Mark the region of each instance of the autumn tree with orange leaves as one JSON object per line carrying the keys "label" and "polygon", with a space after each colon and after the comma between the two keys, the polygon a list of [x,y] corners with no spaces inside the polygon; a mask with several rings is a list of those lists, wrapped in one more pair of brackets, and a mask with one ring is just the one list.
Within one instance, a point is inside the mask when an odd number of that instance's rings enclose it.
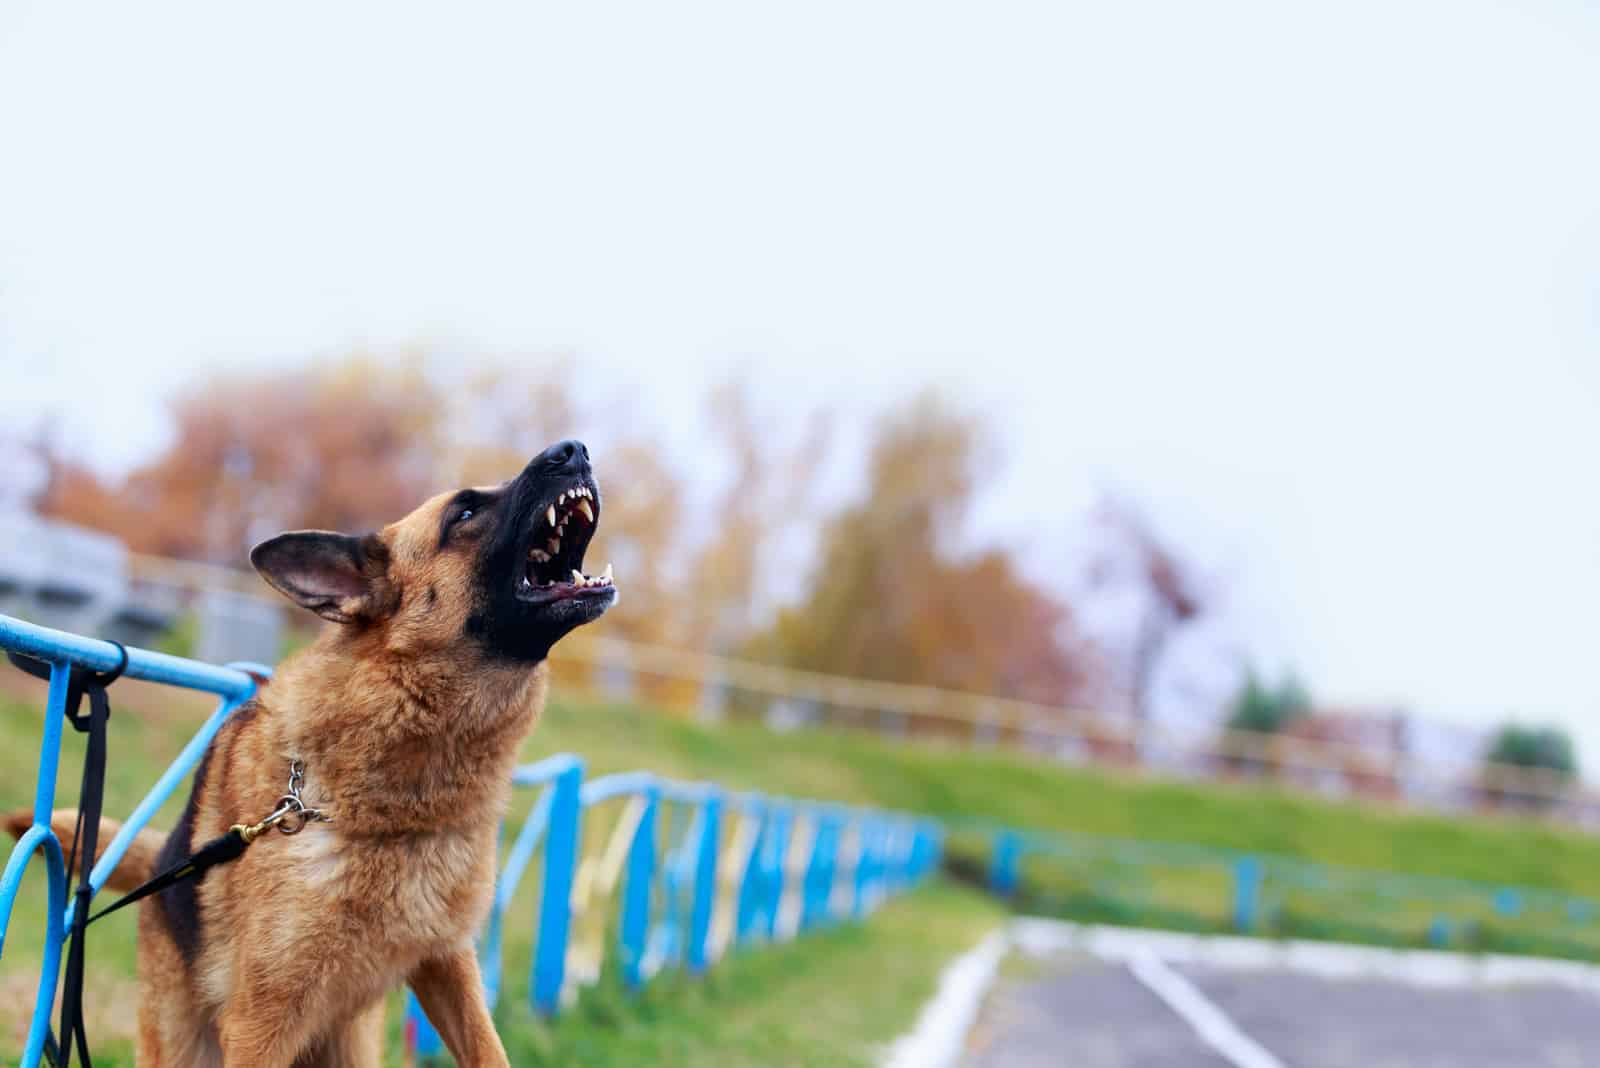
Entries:
{"label": "autumn tree with orange leaves", "polygon": [[887,681],[915,683],[1058,704],[1068,699],[1080,680],[1080,668],[1061,643],[1068,611],[1019,575],[1009,555],[997,550],[965,551],[962,540],[977,475],[982,429],[974,417],[959,415],[928,394],[883,423],[872,445],[865,498],[827,522],[810,592],[800,603],[781,612],[775,625],[750,643],[752,654],[793,667]]}
{"label": "autumn tree with orange leaves", "polygon": [[[810,670],[1062,702],[1080,679],[1080,661],[1062,650],[1067,610],[1024,579],[1004,551],[968,551],[961,541],[983,435],[979,421],[925,398],[883,420],[870,453],[866,499],[827,518],[817,487],[832,427],[822,414],[770,413],[749,383],[731,379],[707,393],[701,435],[720,475],[696,468],[692,485],[626,398],[575,393],[571,362],[440,370],[416,359],[397,364],[356,357],[338,363],[216,378],[185,391],[174,400],[172,445],[119,483],[108,483],[87,469],[53,457],[40,511],[118,535],[137,552],[242,567],[251,544],[286,528],[369,530],[405,513],[432,492],[505,479],[552,440],[581,435],[600,451],[604,517],[588,556],[598,566],[614,562],[622,597],[603,634],[657,644],[739,653]],[[820,558],[797,602],[773,617],[774,577],[783,546],[810,533],[818,536]]]}
{"label": "autumn tree with orange leaves", "polygon": [[381,367],[359,358],[330,367],[217,378],[183,392],[173,404],[173,441],[164,452],[117,485],[105,485],[85,469],[54,459],[39,511],[118,535],[136,552],[242,567],[251,544],[283,529],[316,528],[352,531],[370,529],[407,511],[438,486],[437,460],[446,406],[418,365]]}

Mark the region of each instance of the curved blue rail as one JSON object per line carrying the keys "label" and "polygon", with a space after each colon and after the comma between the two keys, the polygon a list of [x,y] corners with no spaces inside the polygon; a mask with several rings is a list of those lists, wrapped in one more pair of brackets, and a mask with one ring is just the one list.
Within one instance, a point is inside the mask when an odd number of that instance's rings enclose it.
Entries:
{"label": "curved blue rail", "polygon": [[[23,873],[33,855],[43,849],[48,877],[48,930],[32,1020],[21,1060],[22,1068],[35,1068],[41,1057],[59,977],[60,952],[71,921],[61,846],[49,826],[57,779],[70,669],[76,666],[99,672],[114,670],[122,660],[118,648],[110,642],[87,638],[0,615],[0,648],[42,660],[50,666],[50,685],[35,791],[33,825],[12,848],[0,886],[0,956]],[[125,676],[219,695],[222,700],[215,711],[122,825],[89,877],[97,893],[136,835],[196,765],[216,731],[231,712],[255,693],[257,682],[251,671],[263,677],[270,672],[253,664],[226,668],[130,647]]]}

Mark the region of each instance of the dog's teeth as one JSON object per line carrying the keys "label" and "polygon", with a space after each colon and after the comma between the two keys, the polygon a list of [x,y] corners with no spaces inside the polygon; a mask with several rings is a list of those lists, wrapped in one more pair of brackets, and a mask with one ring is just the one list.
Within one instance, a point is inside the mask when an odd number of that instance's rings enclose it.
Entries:
{"label": "dog's teeth", "polygon": [[549,524],[553,528],[556,524],[556,509],[554,503],[547,508],[546,518]]}
{"label": "dog's teeth", "polygon": [[585,584],[585,580],[583,575],[578,570],[574,569],[572,572],[573,580],[574,584],[581,586]]}
{"label": "dog's teeth", "polygon": [[603,572],[601,577],[608,582],[614,581],[613,580],[612,564],[608,562]]}
{"label": "dog's teeth", "polygon": [[543,550],[536,548],[532,548],[529,553],[529,557],[540,563],[547,563],[551,558],[549,554]]}
{"label": "dog's teeth", "polygon": [[583,514],[592,524],[595,518],[591,507],[587,500],[580,499],[577,506],[577,510]]}

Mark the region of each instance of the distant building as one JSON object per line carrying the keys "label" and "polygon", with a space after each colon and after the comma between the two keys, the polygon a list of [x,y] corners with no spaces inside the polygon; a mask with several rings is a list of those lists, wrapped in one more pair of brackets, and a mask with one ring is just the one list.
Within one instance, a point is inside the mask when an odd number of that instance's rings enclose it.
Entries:
{"label": "distant building", "polygon": [[127,549],[117,538],[66,523],[45,519],[19,508],[0,510],[0,611],[54,627],[85,633],[102,633],[129,603]]}
{"label": "distant building", "polygon": [[1285,770],[1285,776],[1309,787],[1329,792],[1454,807],[1470,804],[1472,779],[1485,751],[1488,736],[1482,730],[1420,717],[1401,707],[1323,708],[1287,726],[1283,738],[1313,743],[1301,752],[1315,758]]}
{"label": "distant building", "polygon": [[[1284,747],[1285,777],[1321,792],[1393,799],[1402,797],[1401,781],[1407,760],[1407,712],[1397,708],[1359,709],[1323,708],[1292,722],[1282,730],[1282,737],[1291,744]],[[1291,745],[1297,740],[1311,744],[1301,747]]]}
{"label": "distant building", "polygon": [[114,536],[34,514],[14,498],[0,509],[0,612],[57,629],[117,640],[130,645],[151,646],[186,617],[194,621],[192,655],[211,662],[248,661],[272,665],[281,655],[282,609],[260,598],[188,585],[139,581],[132,575],[128,548]]}

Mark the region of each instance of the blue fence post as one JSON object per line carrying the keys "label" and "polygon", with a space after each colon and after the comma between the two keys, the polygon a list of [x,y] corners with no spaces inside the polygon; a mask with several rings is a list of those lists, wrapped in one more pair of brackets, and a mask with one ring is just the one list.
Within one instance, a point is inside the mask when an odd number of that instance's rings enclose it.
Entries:
{"label": "blue fence post", "polygon": [[924,822],[916,828],[913,850],[913,857],[910,874],[912,882],[921,882],[931,871],[938,853],[938,839],[935,826]]}
{"label": "blue fence post", "polygon": [[665,819],[662,854],[659,862],[661,885],[662,905],[659,929],[651,936],[658,942],[662,959],[676,962],[684,956],[685,928],[682,889],[686,882],[683,870],[685,865],[684,854],[688,848],[686,837],[698,834],[699,812],[690,817],[687,804],[674,803],[663,809],[658,809],[658,820]]}
{"label": "blue fence post", "polygon": [[1515,917],[1521,912],[1522,904],[1522,896],[1513,888],[1502,888],[1495,893],[1493,901],[1494,910],[1498,915],[1506,917]]}
{"label": "blue fence post", "polygon": [[721,796],[713,789],[703,802],[700,840],[697,845],[694,898],[691,910],[687,964],[691,974],[703,974],[709,962],[708,945],[713,908],[717,886],[717,858],[720,835]]}
{"label": "blue fence post", "polygon": [[768,855],[764,879],[763,920],[767,939],[772,940],[777,937],[779,916],[786,882],[786,863],[792,820],[792,809],[787,804],[772,814],[772,824],[769,830]]}
{"label": "blue fence post", "polygon": [[865,916],[870,907],[875,875],[876,855],[879,830],[877,821],[863,816],[858,821],[858,848],[854,884],[853,915],[859,920]]}
{"label": "blue fence post", "polygon": [[575,759],[571,766],[559,773],[552,784],[552,804],[546,840],[544,876],[537,941],[531,986],[531,998],[535,1011],[547,1017],[556,1014],[563,984],[569,932],[572,887],[577,861],[580,820],[580,791],[583,775],[583,764]]}
{"label": "blue fence post", "polygon": [[628,854],[624,905],[620,933],[623,976],[629,989],[638,989],[643,981],[642,967],[648,940],[651,894],[655,871],[656,815],[659,799],[659,789],[652,785],[643,792],[644,807]]}
{"label": "blue fence post", "polygon": [[741,876],[737,905],[735,932],[735,942],[739,945],[746,944],[754,930],[764,892],[766,843],[772,818],[769,805],[762,801],[757,817],[757,830]]}
{"label": "blue fence post", "polygon": [[920,824],[914,824],[910,829],[910,840],[906,860],[904,877],[906,886],[914,884],[919,877],[925,845],[924,830]]}
{"label": "blue fence post", "polygon": [[1262,865],[1258,858],[1246,856],[1237,859],[1233,865],[1234,899],[1233,917],[1235,929],[1242,931],[1252,931],[1255,926],[1262,880]]}
{"label": "blue fence post", "polygon": [[999,831],[995,837],[989,876],[991,890],[997,894],[1009,897],[1016,893],[1018,882],[1018,865],[1021,849],[1021,839],[1012,831]]}
{"label": "blue fence post", "polygon": [[406,995],[404,1036],[407,1047],[416,1057],[429,1057],[441,1055],[444,1051],[442,1040],[423,1011],[414,993],[407,988]]}
{"label": "blue fence post", "polygon": [[832,854],[834,835],[834,819],[828,815],[819,812],[815,817],[816,826],[812,841],[812,853],[803,878],[803,891],[800,928],[806,930],[826,920],[828,892],[831,888]]}
{"label": "blue fence post", "polygon": [[844,821],[835,815],[828,819],[828,833],[823,854],[823,865],[818,887],[818,910],[821,921],[829,925],[837,919],[834,913],[834,892],[837,882],[838,862],[844,827]]}

